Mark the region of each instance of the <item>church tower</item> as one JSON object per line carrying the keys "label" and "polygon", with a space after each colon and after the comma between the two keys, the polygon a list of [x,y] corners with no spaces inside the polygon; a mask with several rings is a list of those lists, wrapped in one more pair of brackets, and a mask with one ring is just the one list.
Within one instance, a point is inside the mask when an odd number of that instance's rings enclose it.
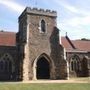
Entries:
{"label": "church tower", "polygon": [[66,79],[67,77],[67,63],[65,59],[64,61],[64,50],[62,46],[60,45],[59,40],[59,31],[57,27],[57,21],[56,23],[57,16],[57,12],[55,11],[46,10],[34,8],[27,7],[20,16],[19,19],[19,46],[22,59],[22,78],[24,80],[47,79]]}

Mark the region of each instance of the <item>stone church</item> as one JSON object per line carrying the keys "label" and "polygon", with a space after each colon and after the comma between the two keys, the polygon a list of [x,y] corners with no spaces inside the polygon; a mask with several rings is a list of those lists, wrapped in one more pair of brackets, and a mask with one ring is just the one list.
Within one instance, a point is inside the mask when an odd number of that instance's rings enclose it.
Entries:
{"label": "stone church", "polygon": [[[72,63],[68,63],[70,62],[68,57],[72,55],[76,55],[78,54],[76,53],[80,51],[74,52],[73,50],[77,50],[72,43],[69,38],[63,37],[65,38],[59,38],[59,30],[57,27],[57,13],[56,11],[46,10],[34,8],[27,7],[22,13],[18,19],[19,26],[19,30],[18,33],[10,32],[5,32],[1,31],[0,34],[0,81],[7,80],[21,80],[25,81],[43,79],[54,79],[52,80],[61,79],[68,79],[70,75],[71,76],[80,76],[75,74],[78,74],[76,73],[78,69],[78,67],[76,70],[76,63],[79,68],[81,67],[81,71],[78,71],[79,72],[83,75],[88,76],[90,76],[90,62],[89,56],[87,60],[87,58],[83,58],[84,63],[86,63],[85,66],[82,66],[81,66],[81,62],[79,66],[78,66],[78,61],[74,62],[72,57]],[[86,56],[90,54],[90,53],[84,53],[84,54],[80,52],[78,55],[81,54],[82,56]],[[68,49],[72,51],[71,52],[66,49],[70,46],[73,49]],[[62,39],[62,43],[60,43],[61,41]],[[84,68],[82,69],[83,68],[82,67],[86,67]],[[82,72],[84,71],[85,73]]]}
{"label": "stone church", "polygon": [[[16,35],[16,46],[14,41],[15,37],[12,35],[15,33],[11,33],[11,34],[2,36],[1,39],[3,36],[6,40],[6,42],[2,39],[2,43],[6,45],[5,46],[3,45],[0,46],[0,80],[27,80],[44,79],[67,79],[67,62],[64,57],[64,49],[62,45],[60,45],[59,40],[59,31],[57,27],[57,21],[56,23],[57,15],[56,11],[45,10],[41,9],[34,8],[32,9],[29,7],[27,7],[22,13],[19,18],[18,20],[19,24],[19,31]],[[5,32],[0,32],[3,33]],[[6,34],[8,34],[7,32]]]}

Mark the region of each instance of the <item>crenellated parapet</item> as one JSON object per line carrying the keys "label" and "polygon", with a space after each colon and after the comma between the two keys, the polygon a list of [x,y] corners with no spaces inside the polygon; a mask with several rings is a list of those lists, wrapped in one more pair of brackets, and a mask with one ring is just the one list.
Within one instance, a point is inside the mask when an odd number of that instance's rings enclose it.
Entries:
{"label": "crenellated parapet", "polygon": [[46,9],[46,10],[39,8],[41,9],[36,8],[26,7],[26,8],[22,13],[19,18],[19,19],[25,15],[26,14],[31,14],[35,15],[33,14],[37,15],[41,15],[53,17],[57,17],[57,12],[52,10]]}

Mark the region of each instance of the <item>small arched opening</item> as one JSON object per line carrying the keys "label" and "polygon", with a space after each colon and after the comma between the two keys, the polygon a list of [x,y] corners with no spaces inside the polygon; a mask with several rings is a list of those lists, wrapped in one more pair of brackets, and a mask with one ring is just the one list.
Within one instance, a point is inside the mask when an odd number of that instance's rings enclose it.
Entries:
{"label": "small arched opening", "polygon": [[40,24],[41,26],[40,25],[41,29],[41,33],[45,33],[46,31],[46,24],[45,20],[42,19]]}

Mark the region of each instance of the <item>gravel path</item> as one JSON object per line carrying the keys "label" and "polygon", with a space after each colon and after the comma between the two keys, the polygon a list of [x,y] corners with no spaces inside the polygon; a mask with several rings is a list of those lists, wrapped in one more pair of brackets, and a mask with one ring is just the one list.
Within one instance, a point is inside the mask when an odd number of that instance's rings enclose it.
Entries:
{"label": "gravel path", "polygon": [[4,83],[8,84],[6,83],[10,84],[14,84],[25,83],[90,83],[90,78],[80,78],[82,79],[78,78],[80,79],[75,78],[77,79],[73,78],[75,79],[63,80],[38,80],[26,81],[14,82],[0,82],[0,84]]}
{"label": "gravel path", "polygon": [[41,80],[29,81],[24,81],[21,83],[90,83],[90,80],[85,80],[87,81],[83,80],[74,79],[70,80]]}

